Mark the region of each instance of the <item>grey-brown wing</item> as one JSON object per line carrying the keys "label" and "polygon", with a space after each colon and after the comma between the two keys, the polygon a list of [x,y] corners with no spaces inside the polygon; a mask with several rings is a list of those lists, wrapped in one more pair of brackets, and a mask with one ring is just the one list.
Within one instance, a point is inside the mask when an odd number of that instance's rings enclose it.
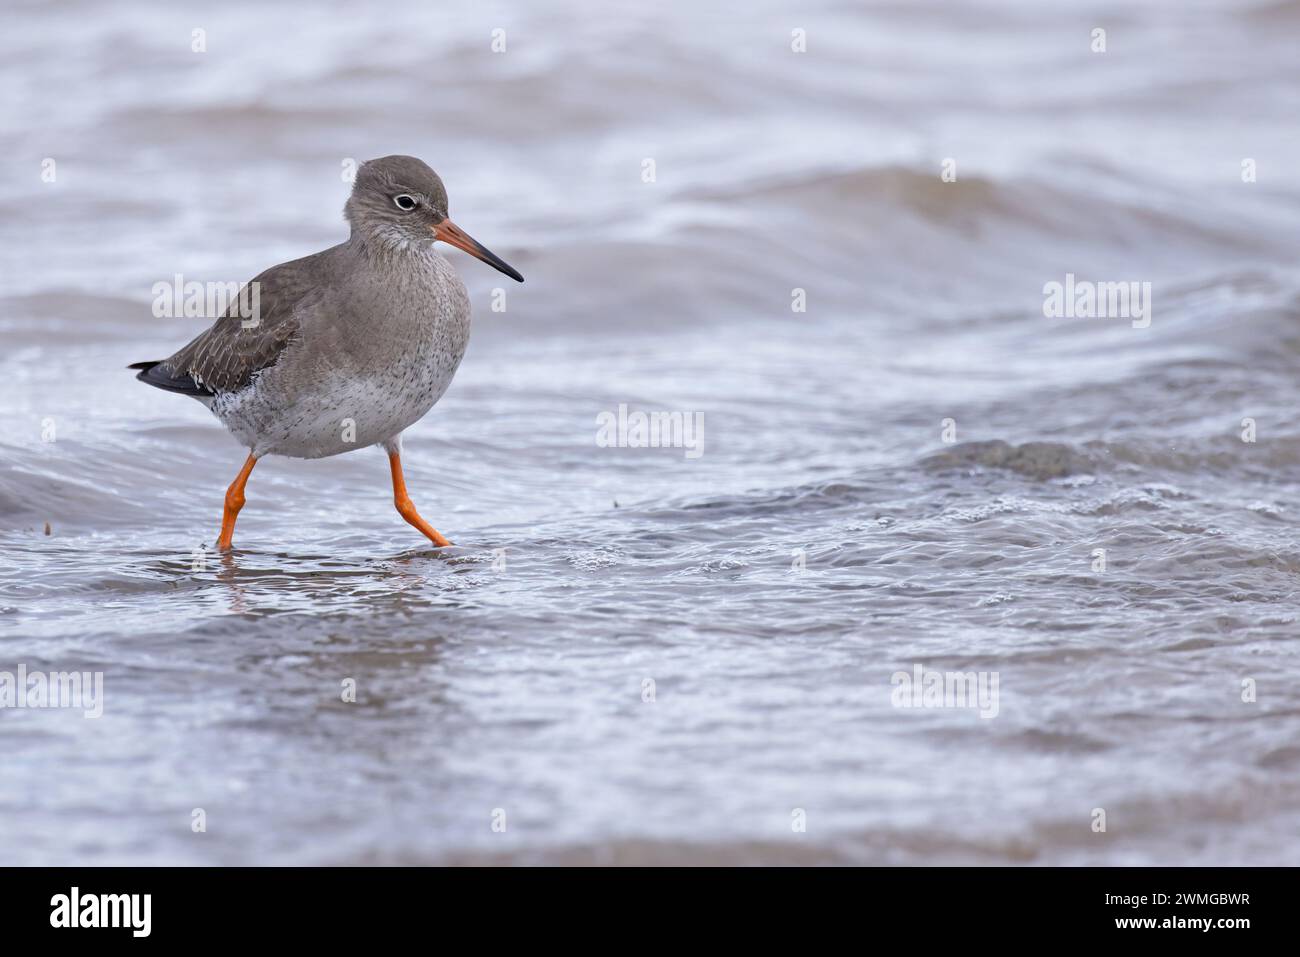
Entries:
{"label": "grey-brown wing", "polygon": [[169,391],[198,396],[208,396],[245,389],[256,373],[272,366],[299,333],[300,308],[320,289],[320,253],[276,266],[256,276],[241,292],[239,297],[213,325],[172,356],[160,362],[138,363],[130,367],[140,370],[137,379]]}

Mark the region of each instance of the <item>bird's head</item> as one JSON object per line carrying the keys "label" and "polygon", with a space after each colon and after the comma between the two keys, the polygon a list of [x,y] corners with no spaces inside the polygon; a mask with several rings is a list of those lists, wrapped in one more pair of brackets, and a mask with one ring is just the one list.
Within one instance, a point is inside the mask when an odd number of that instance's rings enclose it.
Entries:
{"label": "bird's head", "polygon": [[519,282],[524,280],[518,272],[463,231],[449,218],[447,194],[440,177],[425,163],[415,157],[394,155],[364,162],[359,168],[344,213],[355,235],[363,241],[395,247],[420,244],[440,240],[458,248],[490,265]]}

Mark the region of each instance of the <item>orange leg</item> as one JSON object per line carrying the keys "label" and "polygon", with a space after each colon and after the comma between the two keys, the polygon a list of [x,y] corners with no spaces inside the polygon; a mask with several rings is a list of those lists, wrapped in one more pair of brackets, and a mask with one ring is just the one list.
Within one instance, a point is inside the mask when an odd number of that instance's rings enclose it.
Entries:
{"label": "orange leg", "polygon": [[237,515],[245,503],[244,489],[257,460],[254,455],[250,454],[237,477],[228,489],[225,498],[222,526],[220,535],[217,545],[219,549],[226,550],[231,548],[233,532]]}
{"label": "orange leg", "polygon": [[389,456],[396,509],[403,518],[427,537],[438,547],[448,546],[452,544],[419,515],[407,492],[400,460],[400,454],[395,451],[389,451]]}

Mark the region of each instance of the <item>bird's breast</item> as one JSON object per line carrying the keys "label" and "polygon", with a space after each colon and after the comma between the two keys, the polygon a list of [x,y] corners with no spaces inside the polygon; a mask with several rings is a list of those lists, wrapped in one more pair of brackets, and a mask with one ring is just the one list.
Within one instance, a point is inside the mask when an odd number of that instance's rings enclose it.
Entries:
{"label": "bird's breast", "polygon": [[470,333],[470,306],[466,288],[447,260],[432,250],[408,256],[376,269],[351,304],[352,319],[347,324],[343,360],[353,366],[355,372],[369,376],[397,375],[409,384],[410,378],[425,372],[432,377],[454,372],[467,347]]}
{"label": "bird's breast", "polygon": [[365,377],[386,390],[402,395],[404,407],[413,404],[421,416],[439,399],[450,383],[467,348],[470,334],[470,307],[467,290],[451,265],[439,254],[420,258],[382,287],[374,305],[374,313],[364,337],[375,345],[359,344]]}

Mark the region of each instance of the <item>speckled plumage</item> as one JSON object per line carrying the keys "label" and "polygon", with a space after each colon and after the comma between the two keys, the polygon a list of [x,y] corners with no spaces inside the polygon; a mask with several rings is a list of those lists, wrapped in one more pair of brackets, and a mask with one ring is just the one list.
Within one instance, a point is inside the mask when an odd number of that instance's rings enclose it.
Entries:
{"label": "speckled plumage", "polygon": [[[307,458],[329,456],[367,445],[395,441],[400,432],[424,416],[446,391],[467,348],[470,330],[470,307],[465,287],[449,263],[431,244],[367,252],[350,241],[303,260],[276,268],[318,273],[322,281],[287,314],[281,326],[293,328],[276,360],[250,376],[244,387],[200,398],[254,455],[278,454]],[[347,276],[347,284],[332,283],[329,277]],[[202,345],[195,354],[205,356]]]}

